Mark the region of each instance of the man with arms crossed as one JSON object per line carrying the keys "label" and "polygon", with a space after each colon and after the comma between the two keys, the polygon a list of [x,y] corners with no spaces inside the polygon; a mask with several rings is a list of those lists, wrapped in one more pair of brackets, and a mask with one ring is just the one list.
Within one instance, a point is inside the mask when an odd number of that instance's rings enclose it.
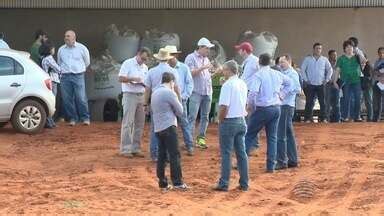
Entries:
{"label": "man with arms crossed", "polygon": [[248,120],[248,126],[245,138],[246,151],[249,156],[256,141],[258,134],[264,126],[265,127],[267,138],[267,172],[274,172],[276,163],[277,145],[277,135],[278,123],[280,115],[280,108],[281,102],[291,90],[292,86],[292,82],[290,78],[280,72],[270,68],[271,58],[269,54],[262,54],[260,57],[260,70],[256,73],[253,85],[248,96],[248,112],[251,114]]}
{"label": "man with arms crossed", "polygon": [[291,91],[287,94],[282,102],[280,119],[279,120],[277,138],[277,164],[275,170],[289,168],[293,167],[297,167],[298,163],[297,149],[294,131],[292,122],[295,110],[296,95],[301,92],[301,87],[298,73],[291,67],[292,61],[290,55],[285,55],[279,58],[279,64],[281,69],[281,73],[289,77],[292,81],[293,87]]}

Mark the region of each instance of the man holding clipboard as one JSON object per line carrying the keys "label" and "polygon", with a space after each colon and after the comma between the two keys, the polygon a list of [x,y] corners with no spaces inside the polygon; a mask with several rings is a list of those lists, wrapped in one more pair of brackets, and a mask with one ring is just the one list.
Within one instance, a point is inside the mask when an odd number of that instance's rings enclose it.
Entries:
{"label": "man holding clipboard", "polygon": [[150,55],[150,50],[146,48],[141,48],[135,57],[125,60],[122,65],[119,74],[119,80],[122,84],[123,99],[122,97],[123,114],[121,134],[120,154],[129,158],[136,157],[144,157],[141,151],[140,145],[144,127],[145,120],[144,99],[145,86],[144,81],[148,72],[148,68],[145,64]]}

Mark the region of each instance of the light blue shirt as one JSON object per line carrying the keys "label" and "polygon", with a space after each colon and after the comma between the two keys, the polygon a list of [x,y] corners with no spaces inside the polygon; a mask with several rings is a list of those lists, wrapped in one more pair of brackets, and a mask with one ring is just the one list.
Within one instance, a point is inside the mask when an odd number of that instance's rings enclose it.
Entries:
{"label": "light blue shirt", "polygon": [[187,65],[179,61],[178,61],[175,67],[175,68],[178,72],[180,84],[179,82],[179,87],[181,91],[181,97],[183,100],[187,100],[191,95],[193,90],[193,81],[191,72]]}
{"label": "light blue shirt", "polygon": [[255,55],[251,54],[244,60],[243,65],[243,72],[241,78],[247,85],[248,89],[251,87],[252,81],[253,78],[255,73],[259,70],[260,66],[259,65],[259,59]]}
{"label": "light blue shirt", "polygon": [[10,49],[9,45],[4,41],[5,40],[0,39],[0,48],[6,49]]}
{"label": "light blue shirt", "polygon": [[62,70],[61,69],[62,74],[69,74],[71,73],[76,74],[83,73],[87,70],[86,69],[90,64],[90,55],[88,49],[82,44],[78,42],[75,42],[74,46],[69,47],[71,46],[65,45],[61,46],[58,51],[58,63]]}
{"label": "light blue shirt", "polygon": [[[194,87],[193,92],[198,94],[201,95],[212,95],[212,85],[211,74],[208,69],[205,69],[198,74],[194,76],[193,75]],[[209,59],[200,55],[199,55],[197,51],[195,51],[187,56],[185,60],[185,64],[189,67],[191,71],[202,67],[211,64]]]}
{"label": "light blue shirt", "polygon": [[281,73],[282,73],[290,78],[292,82],[293,87],[292,87],[291,91],[287,94],[282,102],[282,105],[288,105],[292,107],[295,107],[296,101],[296,97],[301,91],[301,87],[298,73],[291,67],[286,70],[282,70]]}
{"label": "light blue shirt", "polygon": [[174,74],[175,78],[175,82],[179,88],[180,88],[178,72],[174,68],[170,67],[168,63],[164,62],[160,62],[157,66],[152,68],[149,70],[144,82],[145,86],[149,88],[153,91],[161,85],[162,79],[163,74],[167,72]]}
{"label": "light blue shirt", "polygon": [[305,82],[311,85],[318,85],[316,86],[322,85],[330,81],[333,73],[333,70],[331,65],[329,61],[326,57],[322,56],[321,56],[317,59],[312,55],[305,57],[301,67],[301,72],[304,83]]}
{"label": "light blue shirt", "polygon": [[248,104],[255,109],[257,106],[262,107],[266,107],[270,106],[281,105],[282,101],[288,93],[292,91],[292,82],[290,78],[282,73],[278,71],[271,69],[270,66],[262,66],[259,70],[254,77],[253,83],[248,96]]}

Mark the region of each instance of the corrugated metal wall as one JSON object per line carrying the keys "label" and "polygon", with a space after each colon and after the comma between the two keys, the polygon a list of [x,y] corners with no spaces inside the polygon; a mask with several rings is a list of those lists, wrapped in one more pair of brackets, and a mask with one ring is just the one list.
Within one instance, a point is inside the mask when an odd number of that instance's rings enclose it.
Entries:
{"label": "corrugated metal wall", "polygon": [[313,8],[330,8],[353,7],[384,7],[384,0],[0,0],[0,8],[79,8],[102,9],[220,9],[243,8]]}

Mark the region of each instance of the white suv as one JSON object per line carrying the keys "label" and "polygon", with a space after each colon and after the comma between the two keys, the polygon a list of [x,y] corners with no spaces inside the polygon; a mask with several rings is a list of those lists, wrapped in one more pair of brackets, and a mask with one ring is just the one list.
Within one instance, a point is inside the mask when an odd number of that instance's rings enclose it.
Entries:
{"label": "white suv", "polygon": [[3,127],[10,120],[15,129],[20,132],[30,134],[34,134],[40,132],[44,127],[46,123],[46,118],[53,115],[55,111],[55,97],[52,92],[52,85],[49,75],[45,72],[29,58],[29,53],[7,49],[0,49],[0,127]]}

